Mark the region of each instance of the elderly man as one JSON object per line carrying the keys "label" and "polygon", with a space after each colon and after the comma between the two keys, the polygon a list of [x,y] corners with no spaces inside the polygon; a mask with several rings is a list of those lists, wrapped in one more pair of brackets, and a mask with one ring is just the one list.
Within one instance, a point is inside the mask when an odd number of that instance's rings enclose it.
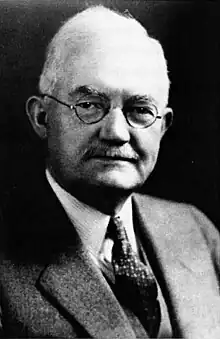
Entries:
{"label": "elderly man", "polygon": [[193,207],[165,201],[134,193],[146,180],[155,166],[162,137],[172,121],[172,110],[167,106],[169,86],[166,63],[160,43],[148,35],[145,29],[133,18],[100,6],[89,8],[70,19],[62,26],[49,45],[39,85],[41,95],[30,97],[26,106],[29,118],[36,133],[43,140],[46,151],[45,167],[40,180],[27,180],[23,186],[15,189],[3,213],[3,233],[4,245],[1,251],[0,275],[1,291],[1,328],[4,337],[108,338],[146,338],[150,337],[200,339],[220,338],[220,300],[217,274],[219,267],[219,235],[207,218]]}

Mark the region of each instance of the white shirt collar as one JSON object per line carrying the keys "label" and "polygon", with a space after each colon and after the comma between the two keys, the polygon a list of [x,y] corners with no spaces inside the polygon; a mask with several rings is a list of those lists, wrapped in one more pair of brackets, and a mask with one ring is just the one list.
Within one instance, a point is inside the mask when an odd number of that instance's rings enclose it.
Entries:
{"label": "white shirt collar", "polygon": [[[104,214],[97,210],[85,204],[77,199],[62,188],[54,179],[48,169],[46,169],[46,176],[48,181],[50,185],[63,207],[72,223],[76,229],[83,243],[90,252],[97,257],[102,245],[106,232],[110,217],[109,215]],[[129,197],[124,204],[119,214],[120,218],[123,220],[129,240],[134,250],[136,250],[136,243],[135,236],[133,228],[132,215],[132,204],[131,197]]]}

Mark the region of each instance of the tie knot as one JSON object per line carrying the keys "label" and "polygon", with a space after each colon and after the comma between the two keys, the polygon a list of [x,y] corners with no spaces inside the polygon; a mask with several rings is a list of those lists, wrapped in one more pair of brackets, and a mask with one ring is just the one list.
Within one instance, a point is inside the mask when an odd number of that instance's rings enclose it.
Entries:
{"label": "tie knot", "polygon": [[131,254],[132,250],[131,244],[130,243],[124,226],[122,221],[119,216],[115,217],[112,217],[110,220],[108,230],[109,234],[108,234],[111,239],[112,239],[114,243],[112,251],[113,256],[120,258],[124,256],[127,256]]}
{"label": "tie knot", "polygon": [[124,229],[123,223],[120,217],[118,216],[116,217],[111,217],[108,228],[108,233],[110,238],[111,238],[115,241],[120,240],[121,242],[128,241],[128,239],[125,228]]}

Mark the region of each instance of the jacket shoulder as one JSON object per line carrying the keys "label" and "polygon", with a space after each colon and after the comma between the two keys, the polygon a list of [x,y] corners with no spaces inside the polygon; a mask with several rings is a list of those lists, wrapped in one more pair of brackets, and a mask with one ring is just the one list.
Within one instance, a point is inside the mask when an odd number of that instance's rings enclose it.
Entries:
{"label": "jacket shoulder", "polygon": [[205,242],[209,249],[217,260],[217,264],[220,269],[220,236],[219,231],[217,228],[202,211],[190,204],[172,201],[141,194],[135,194],[134,199],[140,213],[145,219],[146,223],[150,222],[161,231],[165,229],[167,234],[173,234],[176,238],[183,236],[188,235],[200,242]]}
{"label": "jacket shoulder", "polygon": [[213,228],[212,222],[208,219],[206,215],[193,205],[185,203],[172,201],[137,193],[134,198],[137,202],[141,209],[146,211],[149,213],[153,214],[155,218],[165,219],[165,220],[170,218],[175,219],[187,220],[195,223],[201,226],[205,223],[211,224]]}

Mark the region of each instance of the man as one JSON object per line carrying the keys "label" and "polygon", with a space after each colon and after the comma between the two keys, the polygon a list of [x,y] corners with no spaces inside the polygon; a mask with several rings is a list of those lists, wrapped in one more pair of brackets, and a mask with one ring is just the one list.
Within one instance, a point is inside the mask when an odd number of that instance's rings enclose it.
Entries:
{"label": "man", "polygon": [[[3,213],[3,244],[0,270],[1,288],[1,308],[2,336],[8,337],[113,338],[159,337],[163,338],[180,337],[189,339],[220,338],[220,300],[217,276],[219,269],[219,235],[207,218],[191,206],[169,202],[134,193],[146,180],[155,166],[161,139],[172,121],[172,110],[167,106],[169,87],[166,62],[159,42],[149,37],[146,31],[135,19],[99,6],[89,8],[68,20],[54,37],[49,46],[39,85],[41,95],[32,97],[27,102],[27,112],[34,130],[43,141],[46,151],[46,166],[38,178],[27,178],[24,185],[15,189]],[[121,234],[118,238],[110,232]],[[117,261],[118,250],[121,260]]]}

